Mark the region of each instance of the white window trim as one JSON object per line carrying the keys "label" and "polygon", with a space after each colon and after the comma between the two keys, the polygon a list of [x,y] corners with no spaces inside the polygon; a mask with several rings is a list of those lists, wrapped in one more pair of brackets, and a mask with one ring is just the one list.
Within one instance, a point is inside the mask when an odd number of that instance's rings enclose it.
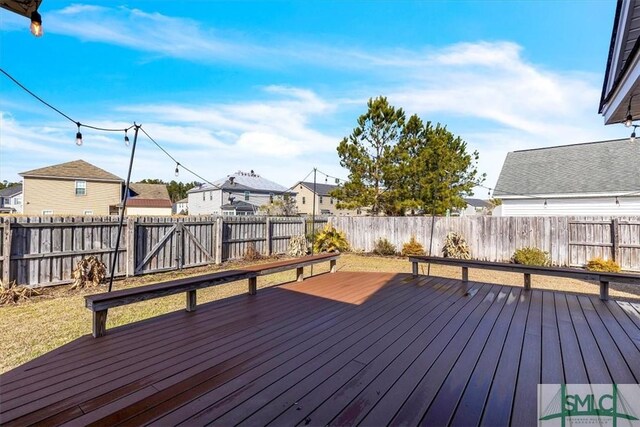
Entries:
{"label": "white window trim", "polygon": [[94,214],[93,210],[84,210],[83,213],[83,215],[94,215]]}
{"label": "white window trim", "polygon": [[[74,192],[75,190],[75,196],[86,196],[87,194],[87,182],[83,180],[76,180],[75,183],[75,187]],[[84,193],[83,194],[79,194],[78,191],[79,189],[83,189],[84,191]],[[82,183],[82,185],[80,186],[78,185]]]}
{"label": "white window trim", "polygon": [[42,215],[53,215],[55,211],[51,210],[45,209],[47,210],[42,210]]}

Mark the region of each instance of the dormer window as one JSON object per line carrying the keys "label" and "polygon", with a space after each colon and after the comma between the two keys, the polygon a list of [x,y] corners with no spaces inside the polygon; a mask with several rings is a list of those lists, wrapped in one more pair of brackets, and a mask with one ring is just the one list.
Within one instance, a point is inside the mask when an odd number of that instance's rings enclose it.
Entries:
{"label": "dormer window", "polygon": [[244,199],[245,201],[249,201],[250,199],[250,191],[244,191]]}
{"label": "dormer window", "polygon": [[86,195],[86,181],[75,181],[75,195],[78,196],[82,196]]}

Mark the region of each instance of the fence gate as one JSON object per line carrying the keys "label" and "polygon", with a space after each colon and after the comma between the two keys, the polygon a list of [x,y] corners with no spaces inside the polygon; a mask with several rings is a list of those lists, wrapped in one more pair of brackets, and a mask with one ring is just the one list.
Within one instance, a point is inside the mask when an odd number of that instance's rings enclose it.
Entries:
{"label": "fence gate", "polygon": [[173,270],[209,264],[214,262],[214,224],[207,222],[190,221],[182,222],[170,222],[160,219],[152,222],[145,219],[136,220],[134,229],[135,241],[135,266],[134,275]]}
{"label": "fence gate", "polygon": [[615,218],[610,220],[576,220],[569,221],[569,265],[573,267],[583,267],[590,260],[594,258],[612,259],[618,263],[623,270],[630,271],[640,271],[640,222]]}

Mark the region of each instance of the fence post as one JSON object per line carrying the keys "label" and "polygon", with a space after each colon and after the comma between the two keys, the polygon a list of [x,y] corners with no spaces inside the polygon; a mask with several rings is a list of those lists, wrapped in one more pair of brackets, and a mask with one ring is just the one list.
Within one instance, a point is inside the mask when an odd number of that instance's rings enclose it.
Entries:
{"label": "fence post", "polygon": [[265,222],[265,228],[266,226],[265,233],[266,240],[265,245],[265,254],[268,258],[271,254],[271,237],[272,239],[271,221],[269,216],[267,216]]}
{"label": "fence post", "polygon": [[223,218],[219,216],[216,220],[215,232],[216,234],[215,239],[216,243],[215,256],[215,264],[222,264],[223,235]]}
{"label": "fence post", "polygon": [[8,218],[4,221],[3,232],[3,257],[2,280],[7,287],[11,278],[10,274],[11,242],[10,220]]}
{"label": "fence post", "polygon": [[136,235],[135,226],[136,217],[127,217],[126,228],[126,276],[128,277],[135,276],[136,257],[136,253],[135,249],[136,245]]}
{"label": "fence post", "polygon": [[[183,234],[183,223],[179,221],[176,225],[176,229],[175,244],[176,242],[175,251],[178,271],[182,269],[184,261],[183,252],[183,241],[184,243]],[[188,298],[192,298],[190,295]],[[195,307],[195,301],[194,304]],[[187,310],[190,311],[192,310]]]}
{"label": "fence post", "polygon": [[612,260],[618,262],[616,261],[620,258],[619,253],[619,220],[615,217],[611,222],[611,228],[612,250]]}

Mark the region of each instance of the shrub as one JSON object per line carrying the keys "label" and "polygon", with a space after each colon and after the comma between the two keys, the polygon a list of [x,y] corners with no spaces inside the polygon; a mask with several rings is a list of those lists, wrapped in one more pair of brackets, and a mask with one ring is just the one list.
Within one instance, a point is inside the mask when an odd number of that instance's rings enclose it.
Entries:
{"label": "shrub", "polygon": [[315,237],[314,250],[316,253],[325,252],[343,252],[349,250],[349,245],[344,234],[333,226],[327,225],[326,227],[318,232]]}
{"label": "shrub", "polygon": [[0,279],[0,305],[16,304],[22,301],[26,301],[33,297],[41,295],[41,294],[38,290],[19,285],[16,285],[15,281],[5,284]]}
{"label": "shrub", "polygon": [[251,242],[250,241],[247,246],[244,257],[245,262],[246,261],[253,261],[258,260],[262,258],[261,254],[256,250],[255,243]]}
{"label": "shrub", "polygon": [[101,260],[94,256],[90,256],[79,261],[71,275],[74,280],[74,282],[70,289],[81,289],[87,287],[94,287],[99,285],[105,278],[107,274],[107,269],[105,265]]}
{"label": "shrub", "polygon": [[466,241],[463,236],[455,232],[451,232],[447,234],[442,250],[444,258],[445,257],[463,259],[471,259],[470,250]]}
{"label": "shrub", "polygon": [[396,255],[396,247],[389,241],[385,238],[379,238],[375,243],[373,251],[374,254],[386,256],[389,255]]}
{"label": "shrub", "polygon": [[589,260],[586,266],[586,269],[591,271],[608,272],[620,272],[621,268],[619,264],[612,260],[606,260],[598,257],[593,259]]}
{"label": "shrub", "polygon": [[525,247],[516,250],[513,255],[512,260],[514,263],[526,265],[539,266],[546,266],[550,264],[550,259],[548,253],[538,248],[532,247]]}
{"label": "shrub", "polygon": [[426,255],[423,246],[418,242],[414,236],[412,236],[409,242],[403,245],[402,254],[403,256],[420,255]]}
{"label": "shrub", "polygon": [[287,254],[292,257],[299,257],[303,256],[307,254],[308,245],[306,237],[303,235],[296,236],[291,236],[288,249]]}

